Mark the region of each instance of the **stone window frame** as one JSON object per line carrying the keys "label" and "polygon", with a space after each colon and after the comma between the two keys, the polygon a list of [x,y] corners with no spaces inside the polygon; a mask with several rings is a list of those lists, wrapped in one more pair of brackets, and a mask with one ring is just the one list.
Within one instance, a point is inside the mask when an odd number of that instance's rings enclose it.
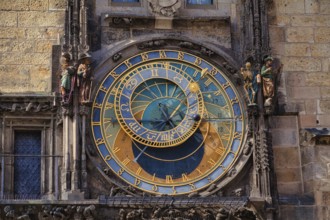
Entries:
{"label": "stone window frame", "polygon": [[187,0],[184,0],[184,8],[187,9],[218,9],[218,1],[214,0],[213,0],[212,4],[208,5],[204,4],[189,4],[188,5]]}
{"label": "stone window frame", "polygon": [[[7,199],[14,199],[14,168],[15,158],[9,155],[14,155],[15,137],[15,132],[18,131],[32,130],[41,132],[41,155],[45,155],[41,159],[41,175],[40,179],[41,187],[40,191],[41,193],[41,199],[46,198],[58,198],[59,188],[55,177],[59,170],[57,172],[54,170],[58,169],[59,161],[60,157],[53,157],[49,155],[55,155],[55,145],[54,124],[55,120],[53,116],[36,116],[8,115],[4,114],[2,118],[1,139],[2,144],[1,153],[9,156],[0,157],[1,163],[1,170],[0,195]],[[27,199],[25,198],[15,198],[16,199]]]}
{"label": "stone window frame", "polygon": [[143,0],[139,0],[139,2],[114,2],[111,0],[107,0],[109,1],[108,4],[109,6],[122,7],[142,7]]}

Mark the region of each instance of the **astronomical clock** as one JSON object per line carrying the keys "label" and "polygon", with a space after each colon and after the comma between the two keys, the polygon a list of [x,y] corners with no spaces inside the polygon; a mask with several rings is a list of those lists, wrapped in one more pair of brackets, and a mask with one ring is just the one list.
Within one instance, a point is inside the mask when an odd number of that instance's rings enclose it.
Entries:
{"label": "astronomical clock", "polygon": [[94,97],[91,114],[91,129],[95,146],[108,168],[121,180],[141,191],[157,195],[181,195],[202,192],[212,184],[220,184],[237,161],[242,151],[246,138],[247,120],[245,104],[234,84],[226,74],[215,65],[204,59],[191,53],[175,50],[164,49],[145,51],[141,52],[124,60],[108,72],[100,82]]}

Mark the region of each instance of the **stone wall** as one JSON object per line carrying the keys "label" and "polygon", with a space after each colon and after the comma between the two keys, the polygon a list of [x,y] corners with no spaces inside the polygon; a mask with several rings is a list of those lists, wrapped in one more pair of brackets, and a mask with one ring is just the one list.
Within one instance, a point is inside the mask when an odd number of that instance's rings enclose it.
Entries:
{"label": "stone wall", "polygon": [[292,1],[284,0],[277,0],[273,2],[270,14],[270,37],[273,56],[280,58],[284,65],[282,87],[286,99],[281,101],[286,104],[285,108],[286,112],[298,112],[301,127],[329,127],[330,123],[330,117],[328,116],[330,112],[330,71],[329,67],[330,61],[330,57],[329,53],[330,49],[330,0],[296,0]]}
{"label": "stone wall", "polygon": [[[283,93],[282,103],[287,113],[298,113],[294,116],[279,116],[274,118],[272,127],[275,170],[277,178],[277,185],[280,198],[289,197],[296,199],[296,203],[288,204],[280,203],[279,216],[283,219],[329,219],[330,212],[329,207],[330,182],[329,173],[329,145],[315,145],[312,134],[302,130],[299,136],[298,129],[309,128],[326,128],[330,126],[330,79],[330,43],[330,0],[325,0],[275,0],[270,11],[270,37],[273,56],[279,58],[284,65],[280,91]],[[303,204],[300,199],[307,196],[315,200],[309,205]]]}
{"label": "stone wall", "polygon": [[52,85],[51,81],[52,77],[51,69],[52,65],[52,45],[59,45],[60,36],[63,36],[65,0],[31,0],[9,1],[1,0],[0,7],[0,73],[1,77],[0,82],[0,93],[26,93],[49,94],[52,90]]}

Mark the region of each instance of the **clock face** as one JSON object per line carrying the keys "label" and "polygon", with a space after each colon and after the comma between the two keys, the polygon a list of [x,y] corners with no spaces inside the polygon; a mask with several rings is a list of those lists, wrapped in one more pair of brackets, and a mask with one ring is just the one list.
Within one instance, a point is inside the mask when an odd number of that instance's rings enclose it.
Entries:
{"label": "clock face", "polygon": [[221,179],[228,171],[236,161],[244,142],[246,122],[242,102],[234,86],[222,72],[210,63],[194,55],[185,52],[172,50],[156,50],[139,54],[124,61],[107,74],[96,93],[92,109],[91,126],[96,147],[109,168],[123,180],[135,187],[154,194],[180,195],[198,191]]}

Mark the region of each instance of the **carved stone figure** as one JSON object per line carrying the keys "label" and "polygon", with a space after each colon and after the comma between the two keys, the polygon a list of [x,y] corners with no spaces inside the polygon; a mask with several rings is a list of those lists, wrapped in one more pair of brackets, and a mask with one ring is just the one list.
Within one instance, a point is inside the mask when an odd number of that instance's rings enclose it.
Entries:
{"label": "carved stone figure", "polygon": [[[255,96],[257,88],[256,87],[254,83],[254,79],[255,79],[254,75],[257,75],[255,74],[254,74],[251,68],[251,63],[249,62],[247,62],[244,67],[241,68],[241,73],[243,77],[244,81],[244,89],[245,91],[248,96],[249,104],[251,104],[255,103]],[[256,77],[257,84],[258,83],[260,83],[260,80],[258,80],[258,74]]]}
{"label": "carved stone figure", "polygon": [[83,212],[83,216],[84,216],[86,220],[94,220],[94,218],[96,207],[94,205],[90,205],[90,206],[84,208]]}
{"label": "carved stone figure", "polygon": [[273,78],[274,78],[273,74],[272,65],[273,58],[271,56],[267,56],[264,60],[264,64],[261,69],[261,73],[263,85],[263,94],[265,102],[264,106],[270,106],[272,103],[272,99],[274,95],[274,83]]}
{"label": "carved stone figure", "polygon": [[173,17],[174,15],[181,6],[181,1],[179,0],[148,0],[149,4],[149,9],[154,13],[158,15],[169,17]]}
{"label": "carved stone figure", "polygon": [[82,104],[91,102],[90,101],[90,95],[92,80],[91,58],[91,56],[89,54],[85,53],[86,54],[82,54],[80,58],[80,64],[77,71],[78,78],[79,96],[79,102]]}
{"label": "carved stone figure", "polygon": [[68,56],[64,55],[60,59],[62,71],[61,74],[61,81],[60,90],[62,97],[62,102],[63,104],[67,104],[70,102],[71,94],[72,88],[71,90],[72,82],[71,83],[73,74],[74,76],[75,71],[73,67],[71,66],[70,65],[70,59]]}

